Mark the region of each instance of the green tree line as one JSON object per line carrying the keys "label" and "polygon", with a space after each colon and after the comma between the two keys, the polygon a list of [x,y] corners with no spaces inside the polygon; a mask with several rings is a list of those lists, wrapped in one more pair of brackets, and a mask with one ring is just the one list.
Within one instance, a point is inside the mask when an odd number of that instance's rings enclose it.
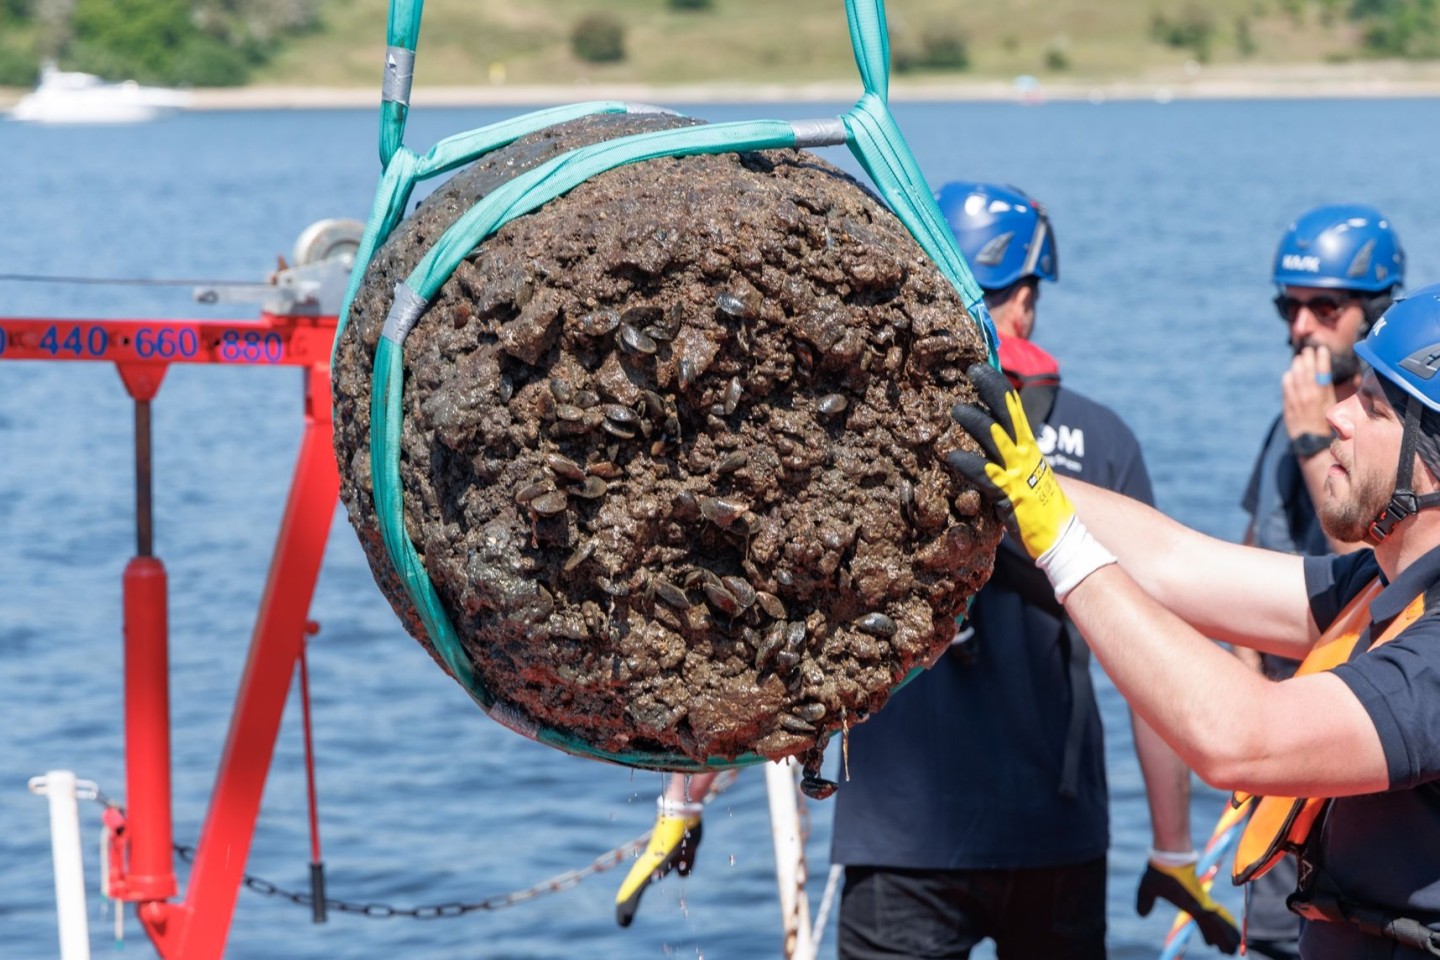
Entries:
{"label": "green tree line", "polygon": [[42,60],[53,60],[65,68],[95,73],[108,78],[167,85],[226,86],[245,84],[254,69],[274,55],[277,45],[299,34],[320,29],[321,0],[0,0],[0,85],[27,86],[34,83]]}
{"label": "green tree line", "polygon": [[1350,15],[1363,23],[1365,45],[1377,53],[1389,56],[1432,59],[1440,55],[1440,3],[1435,0],[1354,0]]}

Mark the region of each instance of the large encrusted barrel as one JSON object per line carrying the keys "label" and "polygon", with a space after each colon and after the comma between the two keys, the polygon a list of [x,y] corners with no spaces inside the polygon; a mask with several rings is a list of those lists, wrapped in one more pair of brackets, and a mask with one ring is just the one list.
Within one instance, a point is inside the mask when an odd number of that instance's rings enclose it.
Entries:
{"label": "large encrusted barrel", "polygon": [[[898,220],[849,176],[804,150],[655,159],[606,172],[498,230],[455,271],[406,341],[400,464],[406,529],[480,679],[509,710],[613,756],[679,755],[710,764],[754,752],[772,758],[805,752],[882,705],[896,683],[943,651],[966,599],[987,579],[1000,531],[977,497],[944,467],[943,452],[970,443],[947,416],[953,402],[974,396],[962,372],[986,355],[982,339],[950,286]],[[692,121],[672,117],[607,115],[571,122],[522,139],[458,173],[405,220],[372,259],[338,347],[335,366],[336,443],[344,501],[384,594],[414,637],[435,652],[384,550],[372,499],[369,428],[373,355],[395,288],[456,218],[507,180],[579,145]]]}

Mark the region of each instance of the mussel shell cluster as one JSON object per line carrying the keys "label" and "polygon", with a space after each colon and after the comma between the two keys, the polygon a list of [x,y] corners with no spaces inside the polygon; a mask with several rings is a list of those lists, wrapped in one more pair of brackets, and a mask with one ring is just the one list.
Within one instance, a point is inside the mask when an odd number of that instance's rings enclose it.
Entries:
{"label": "mussel shell cluster", "polygon": [[[1000,530],[975,493],[944,467],[943,454],[970,442],[947,416],[952,403],[974,395],[962,372],[986,351],[954,291],[895,217],[847,175],[803,150],[658,159],[609,171],[499,230],[457,269],[406,341],[401,464],[406,528],[483,684],[515,712],[612,754],[679,755],[711,764],[755,752],[772,758],[807,753],[881,706],[897,683],[945,649],[965,601],[988,577]],[[458,173],[406,219],[370,264],[338,349],[335,370],[336,438],[344,501],[381,588],[415,638],[430,643],[383,550],[370,489],[369,410],[373,352],[394,288],[454,219],[505,180],[574,146],[688,121],[676,118],[607,116],[578,120],[517,142]]]}

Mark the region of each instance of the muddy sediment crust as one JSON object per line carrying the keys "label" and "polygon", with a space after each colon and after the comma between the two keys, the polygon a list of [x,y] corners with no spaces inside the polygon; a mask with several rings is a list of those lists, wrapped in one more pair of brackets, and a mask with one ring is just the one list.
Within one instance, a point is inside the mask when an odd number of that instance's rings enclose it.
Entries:
{"label": "muddy sediment crust", "polygon": [[[654,160],[609,171],[501,229],[457,269],[406,341],[401,470],[408,532],[483,684],[527,718],[611,753],[680,754],[703,762],[756,751],[771,758],[804,753],[881,706],[897,681],[944,650],[957,612],[989,575],[1000,530],[976,495],[944,467],[943,452],[971,443],[947,416],[952,403],[975,396],[963,372],[985,349],[956,294],[897,219],[840,170],[801,150]],[[691,120],[608,116],[579,120],[523,139],[458,173],[400,226],[370,264],[336,357],[335,425],[343,498],[380,586],[412,635],[431,644],[384,551],[372,501],[368,438],[373,353],[395,288],[450,223],[496,186],[568,148]]]}

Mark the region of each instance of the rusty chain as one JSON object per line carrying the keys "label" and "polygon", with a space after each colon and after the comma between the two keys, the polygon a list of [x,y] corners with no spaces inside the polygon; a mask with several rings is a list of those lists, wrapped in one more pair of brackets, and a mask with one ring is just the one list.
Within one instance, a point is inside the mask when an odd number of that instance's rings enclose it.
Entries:
{"label": "rusty chain", "polygon": [[[649,837],[648,833],[606,852],[584,867],[562,873],[525,889],[472,902],[452,902],[411,907],[400,907],[382,903],[362,903],[326,897],[325,909],[377,919],[400,917],[424,920],[457,917],[480,911],[494,911],[573,888],[588,876],[613,868],[644,847]],[[311,894],[286,889],[261,878],[244,873],[242,882],[246,888],[262,896],[281,898],[307,908],[314,904]],[[182,860],[193,863],[194,847],[175,843],[175,850]]]}
{"label": "rusty chain", "polygon": [[[527,888],[470,902],[456,901],[410,907],[401,907],[375,902],[362,903],[327,897],[324,904],[327,910],[379,919],[401,917],[424,920],[460,917],[474,912],[499,910],[573,888],[586,878],[613,868],[631,858],[648,843],[652,832],[648,831],[629,842],[605,852],[583,867],[561,873]],[[287,900],[310,909],[315,901],[310,893],[290,890],[262,878],[247,873],[242,875],[243,886],[259,895]],[[707,803],[732,784],[739,775],[736,770],[725,770],[716,778],[706,799]],[[175,843],[174,848],[180,859],[187,863],[193,863],[196,850],[193,846]],[[106,806],[124,809],[97,790],[94,799]]]}

